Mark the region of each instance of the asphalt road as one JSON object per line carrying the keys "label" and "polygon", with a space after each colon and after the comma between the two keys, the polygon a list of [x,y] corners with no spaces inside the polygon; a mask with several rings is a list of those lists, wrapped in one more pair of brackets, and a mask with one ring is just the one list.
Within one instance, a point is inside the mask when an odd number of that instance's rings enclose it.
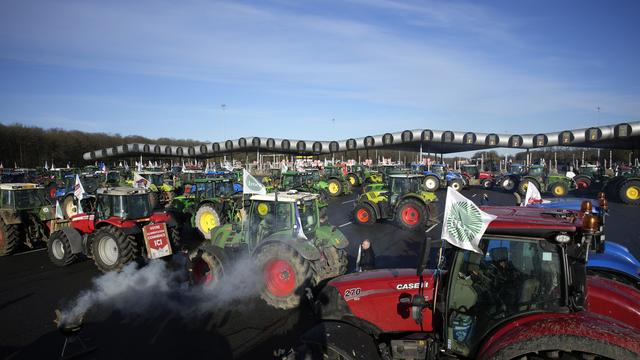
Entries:
{"label": "asphalt road", "polygon": [[[299,336],[315,322],[313,316],[306,306],[290,311],[274,310],[255,297],[237,298],[222,309],[213,310],[194,318],[184,318],[173,312],[162,308],[151,308],[140,314],[126,316],[105,306],[88,311],[81,337],[93,351],[80,357],[84,359],[139,358],[167,358],[205,356],[217,359],[238,358],[272,358],[289,350],[295,345]],[[15,359],[56,358],[60,356],[65,337],[54,327],[54,309],[62,308],[83,291],[90,288],[93,280],[101,275],[91,261],[84,261],[65,268],[56,268],[49,261],[45,250],[35,250],[0,259],[0,358]],[[352,225],[353,196],[330,200],[329,211],[330,222],[341,229],[349,240],[350,272],[354,267],[357,246],[362,240],[369,239],[376,253],[377,267],[414,267],[417,260],[417,253],[425,233],[407,233],[391,223],[383,222],[369,227]],[[626,246],[640,259],[640,228],[636,225],[640,218],[640,208],[612,202],[606,230],[607,241],[616,241]],[[488,190],[490,204],[513,204],[513,195]],[[464,190],[463,194],[479,203],[483,192],[479,190]],[[427,235],[438,240],[441,229],[438,224]],[[443,210],[444,191],[439,191],[439,211]],[[80,348],[77,342],[71,344],[69,349],[72,353]]]}

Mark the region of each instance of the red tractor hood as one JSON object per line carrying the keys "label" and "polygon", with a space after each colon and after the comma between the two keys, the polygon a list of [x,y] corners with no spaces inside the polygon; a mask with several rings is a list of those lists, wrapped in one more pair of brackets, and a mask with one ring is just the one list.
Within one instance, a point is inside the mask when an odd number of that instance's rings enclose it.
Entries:
{"label": "red tractor hood", "polygon": [[[321,295],[319,303],[321,315],[326,319],[331,318],[337,320],[349,321],[354,319],[363,320],[368,324],[372,332],[432,331],[432,312],[428,309],[423,310],[423,321],[421,325],[416,323],[411,316],[411,296],[418,293],[419,279],[415,269],[381,269],[344,275],[329,282]],[[434,272],[426,269],[423,274],[424,295],[427,300],[432,302],[434,291]],[[334,300],[341,305],[330,309],[323,308],[325,300]]]}

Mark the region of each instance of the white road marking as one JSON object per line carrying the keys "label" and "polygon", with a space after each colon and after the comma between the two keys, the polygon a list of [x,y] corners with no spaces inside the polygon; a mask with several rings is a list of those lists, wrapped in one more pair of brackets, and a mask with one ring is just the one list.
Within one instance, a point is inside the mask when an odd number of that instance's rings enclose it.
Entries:
{"label": "white road marking", "polygon": [[29,251],[16,254],[13,256],[18,256],[27,254],[37,252],[46,250],[46,248],[38,248],[40,249],[31,250]]}
{"label": "white road marking", "polygon": [[344,227],[348,225],[352,224],[351,220],[350,222],[348,222],[344,224],[337,226],[340,228]]}
{"label": "white road marking", "polygon": [[356,201],[354,200],[350,200],[348,201],[342,202],[342,204],[345,204],[350,203]]}

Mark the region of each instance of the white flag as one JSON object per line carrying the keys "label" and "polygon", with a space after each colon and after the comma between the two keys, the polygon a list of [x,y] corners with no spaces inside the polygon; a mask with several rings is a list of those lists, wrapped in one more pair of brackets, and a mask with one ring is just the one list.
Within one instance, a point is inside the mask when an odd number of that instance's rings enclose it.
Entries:
{"label": "white flag", "polygon": [[308,239],[304,233],[301,221],[299,210],[297,205],[295,205],[295,215],[296,219],[295,219],[297,230],[297,237],[300,239]]}
{"label": "white flag", "polygon": [[227,161],[226,161],[223,166],[226,170],[231,171],[229,172],[233,171],[233,165]]}
{"label": "white flag", "polygon": [[448,186],[442,230],[442,238],[446,240],[451,244],[462,249],[473,251],[478,253],[482,253],[479,247],[479,243],[488,226],[496,217],[496,216],[483,212],[471,201]]}
{"label": "white flag", "polygon": [[265,186],[254,177],[245,169],[243,169],[243,193],[248,194],[255,194],[266,195],[266,190]]}
{"label": "white flag", "polygon": [[74,195],[78,201],[82,200],[84,197],[85,191],[79,177],[79,175],[76,175],[76,177],[74,187]]}
{"label": "white flag", "polygon": [[56,219],[63,219],[64,217],[61,206],[58,200],[56,200],[56,206],[55,215]]}
{"label": "white flag", "polygon": [[286,164],[282,164],[281,171],[281,173],[284,173],[288,171],[288,166]]}
{"label": "white flag", "polygon": [[522,206],[526,206],[531,204],[535,204],[542,203],[542,198],[540,193],[536,186],[531,182],[528,182],[527,187],[526,195],[525,196],[525,200]]}
{"label": "white flag", "polygon": [[133,187],[136,188],[145,188],[145,189],[149,187],[150,183],[148,180],[137,173],[134,173]]}

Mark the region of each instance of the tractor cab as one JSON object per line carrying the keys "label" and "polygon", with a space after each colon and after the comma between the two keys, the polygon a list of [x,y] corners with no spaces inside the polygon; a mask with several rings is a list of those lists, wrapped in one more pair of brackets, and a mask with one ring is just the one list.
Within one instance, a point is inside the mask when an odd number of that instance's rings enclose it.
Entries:
{"label": "tractor cab", "polygon": [[304,170],[306,171],[305,172],[308,178],[309,178],[314,182],[320,181],[321,179],[321,177],[320,170],[316,168],[308,168]]}
{"label": "tractor cab", "polygon": [[[250,249],[254,249],[258,243],[269,237],[279,237],[292,240],[296,239],[301,240],[303,232],[306,239],[314,239],[319,225],[319,211],[318,204],[319,196],[315,194],[292,192],[280,192],[263,195],[253,195],[250,200],[251,204],[246,221],[243,225],[247,235],[244,239],[250,239],[251,243],[247,244]],[[300,224],[302,228],[302,233],[298,232]],[[300,223],[296,221],[298,215]]]}
{"label": "tractor cab", "polygon": [[418,194],[424,191],[423,185],[422,184],[424,176],[415,174],[409,175],[403,175],[398,174],[389,176],[390,203],[392,206],[396,203],[398,199],[403,197],[405,195],[412,193]]}
{"label": "tractor cab", "polygon": [[526,173],[526,175],[536,177],[544,177],[546,174],[546,168],[542,165],[531,165]]}
{"label": "tractor cab", "polygon": [[475,178],[479,178],[480,174],[480,171],[477,165],[469,164],[464,164],[466,165],[461,165],[461,172],[468,175],[472,178],[477,179]]}
{"label": "tractor cab", "polygon": [[152,214],[152,207],[150,202],[148,190],[139,188],[119,187],[114,188],[102,188],[97,191],[96,200],[96,210],[99,219],[103,220],[114,217],[124,220],[133,220],[147,218]]}
{"label": "tractor cab", "polygon": [[588,165],[581,165],[579,168],[579,174],[584,176],[588,176],[593,178],[602,175],[602,170],[599,166],[590,164],[586,164]]}
{"label": "tractor cab", "polygon": [[509,167],[509,174],[516,175],[521,175],[526,173],[527,171],[527,166],[523,164],[510,164]]}
{"label": "tractor cab", "polygon": [[197,179],[194,184],[189,187],[188,195],[193,195],[197,200],[219,198],[231,198],[235,193],[233,184],[230,179],[218,178],[212,179]]}
{"label": "tractor cab", "polygon": [[343,178],[345,176],[341,167],[333,166],[328,166],[324,168],[324,174],[325,178],[335,177],[339,178]]}
{"label": "tractor cab", "polygon": [[295,171],[288,171],[281,174],[280,188],[286,190],[296,189],[300,189],[309,185],[308,182],[312,182],[313,180],[305,175],[304,173],[300,173]]}
{"label": "tractor cab", "polygon": [[[83,174],[78,176],[81,183],[86,193],[91,194],[95,193],[99,185],[99,178],[92,174]],[[63,186],[56,191],[55,196],[57,198],[64,197],[68,195],[73,193],[75,188],[76,175],[70,174],[64,177],[64,182]]]}
{"label": "tractor cab", "polygon": [[51,206],[44,188],[36,184],[24,183],[6,183],[0,185],[0,209],[4,211],[28,211],[30,210],[39,211],[45,208],[48,209],[44,212],[51,212]]}

